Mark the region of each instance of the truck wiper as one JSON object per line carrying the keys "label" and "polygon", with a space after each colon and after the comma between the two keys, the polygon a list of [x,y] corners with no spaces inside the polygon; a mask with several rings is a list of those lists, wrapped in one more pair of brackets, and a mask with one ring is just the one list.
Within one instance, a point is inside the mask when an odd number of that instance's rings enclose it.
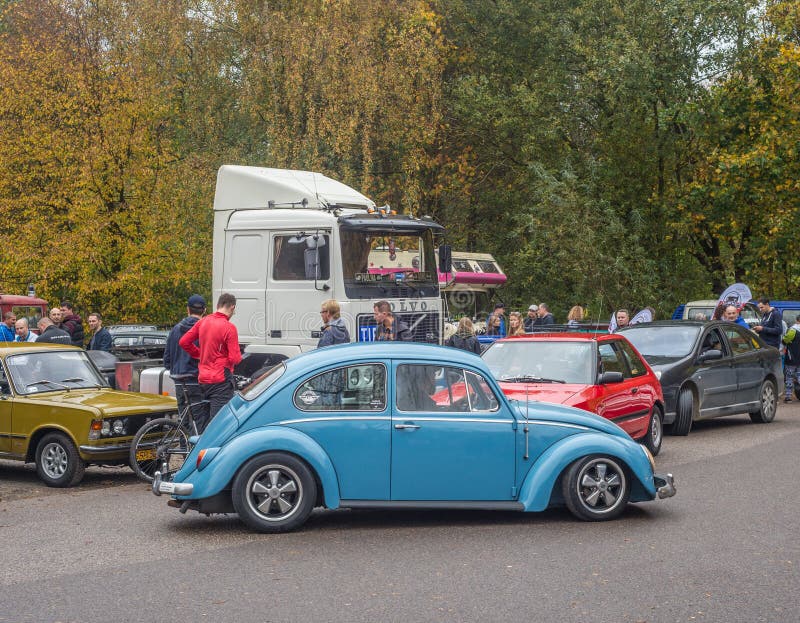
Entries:
{"label": "truck wiper", "polygon": [[565,380],[533,376],[531,375],[524,376],[500,377],[498,380],[502,382],[527,383],[559,383],[564,384]]}

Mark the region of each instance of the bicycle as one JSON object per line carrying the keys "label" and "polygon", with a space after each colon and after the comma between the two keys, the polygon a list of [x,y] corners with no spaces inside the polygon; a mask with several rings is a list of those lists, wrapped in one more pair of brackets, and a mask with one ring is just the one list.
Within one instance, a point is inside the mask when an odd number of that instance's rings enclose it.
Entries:
{"label": "bicycle", "polygon": [[138,477],[145,482],[153,482],[156,471],[160,471],[164,480],[169,480],[173,474],[180,470],[192,449],[189,439],[199,434],[192,412],[193,409],[209,403],[208,399],[190,404],[186,384],[182,385],[185,406],[177,418],[166,417],[153,420],[141,427],[132,440],[129,457],[131,467]]}

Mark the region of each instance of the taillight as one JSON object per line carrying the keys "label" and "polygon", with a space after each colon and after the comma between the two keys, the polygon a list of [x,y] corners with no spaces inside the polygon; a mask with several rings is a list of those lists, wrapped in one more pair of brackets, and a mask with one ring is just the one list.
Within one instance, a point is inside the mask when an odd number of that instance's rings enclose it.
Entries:
{"label": "taillight", "polygon": [[196,469],[199,469],[201,463],[206,453],[207,449],[202,449],[198,454],[196,462]]}

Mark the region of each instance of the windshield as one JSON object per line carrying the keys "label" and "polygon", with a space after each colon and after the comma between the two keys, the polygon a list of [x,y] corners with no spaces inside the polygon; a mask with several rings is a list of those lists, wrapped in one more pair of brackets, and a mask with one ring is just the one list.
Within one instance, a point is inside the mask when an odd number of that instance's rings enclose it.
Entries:
{"label": "windshield", "polygon": [[52,352],[31,353],[7,356],[6,361],[11,379],[18,394],[24,395],[87,388],[106,387],[107,384],[83,351],[54,351]]}
{"label": "windshield", "polygon": [[636,326],[620,331],[646,359],[660,357],[676,359],[684,357],[689,354],[693,347],[701,328],[697,326],[654,326],[637,328]]}
{"label": "windshield", "polygon": [[253,380],[252,382],[241,389],[240,393],[245,400],[251,401],[260,395],[276,381],[281,377],[286,368],[283,363],[279,363],[268,370],[263,374]]}
{"label": "windshield", "polygon": [[424,288],[428,289],[426,296],[435,296],[438,292],[438,277],[431,231],[407,233],[366,231],[357,229],[341,228],[343,277],[348,296],[353,296],[350,289],[369,288],[373,297],[376,289],[387,295],[386,289],[390,287],[404,287],[414,291]]}
{"label": "windshield", "polygon": [[582,342],[526,340],[512,340],[507,342],[496,342],[481,355],[496,380],[506,382],[542,382],[584,384],[594,384],[593,342]]}

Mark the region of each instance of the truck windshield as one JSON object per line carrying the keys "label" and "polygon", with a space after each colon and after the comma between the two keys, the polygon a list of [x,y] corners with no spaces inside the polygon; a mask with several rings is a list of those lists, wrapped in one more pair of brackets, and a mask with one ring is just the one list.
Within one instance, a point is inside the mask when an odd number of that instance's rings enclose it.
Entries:
{"label": "truck windshield", "polygon": [[431,231],[411,232],[361,230],[354,228],[342,228],[341,235],[343,278],[348,296],[352,298],[373,298],[379,294],[382,298],[401,297],[427,297],[438,296],[438,276],[433,247],[433,240]]}

